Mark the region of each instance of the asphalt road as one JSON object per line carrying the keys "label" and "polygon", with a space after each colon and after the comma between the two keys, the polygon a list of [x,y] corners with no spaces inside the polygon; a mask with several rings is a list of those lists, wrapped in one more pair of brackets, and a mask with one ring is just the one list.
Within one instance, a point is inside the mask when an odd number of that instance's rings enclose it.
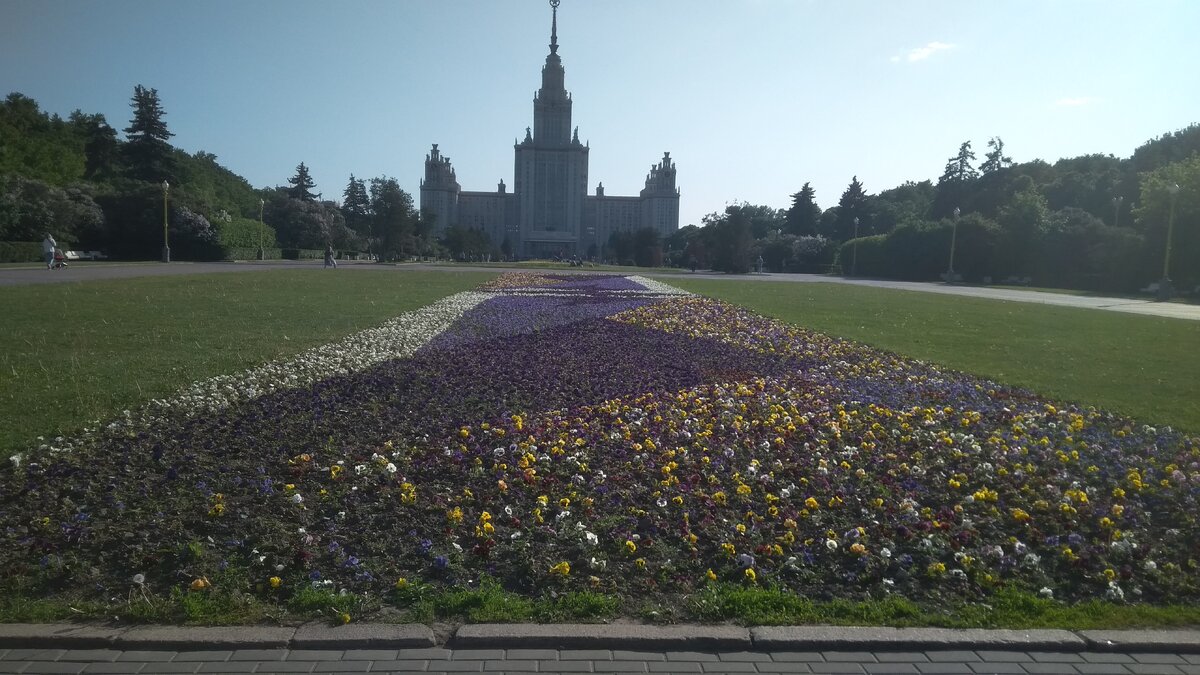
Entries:
{"label": "asphalt road", "polygon": [[[837,283],[1000,300],[1113,311],[1171,318],[1200,321],[1200,304],[1167,303],[1150,300],[1078,295],[1006,288],[949,285],[938,283],[841,278],[821,275],[785,274],[726,275],[700,272],[693,274],[647,274],[669,283],[673,279],[685,278],[788,283]],[[151,276],[199,274],[285,269],[322,269],[322,261],[252,261],[204,263],[177,262],[168,264],[158,263],[78,262],[63,270],[49,270],[40,265],[0,268],[0,286],[9,286],[89,281]],[[524,267],[477,267],[461,265],[419,264],[384,265],[363,262],[342,261],[337,270],[322,270],[328,273],[389,271],[399,273],[415,270],[433,270],[453,272],[488,271],[531,271]],[[579,270],[555,270],[555,273],[588,273],[593,270],[584,268]]]}

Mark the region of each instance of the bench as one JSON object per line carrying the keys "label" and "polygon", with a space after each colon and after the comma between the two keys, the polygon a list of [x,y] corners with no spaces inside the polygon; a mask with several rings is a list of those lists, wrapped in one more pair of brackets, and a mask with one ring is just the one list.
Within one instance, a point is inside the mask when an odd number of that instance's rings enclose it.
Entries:
{"label": "bench", "polygon": [[87,260],[93,260],[108,259],[107,255],[99,251],[75,251],[65,251],[63,255],[65,259],[70,261]]}

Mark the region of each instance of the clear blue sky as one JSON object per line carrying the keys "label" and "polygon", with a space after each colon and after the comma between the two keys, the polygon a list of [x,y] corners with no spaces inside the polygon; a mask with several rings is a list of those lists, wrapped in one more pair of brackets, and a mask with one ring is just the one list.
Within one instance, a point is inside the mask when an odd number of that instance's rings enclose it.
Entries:
{"label": "clear blue sky", "polygon": [[[986,1],[564,0],[559,10],[559,43],[581,139],[591,142],[590,191],[602,180],[609,195],[637,193],[650,166],[668,149],[677,163],[682,226],[737,200],[785,208],[804,181],[812,181],[822,208],[833,205],[854,174],[874,193],[908,180],[935,179],[963,140],[971,140],[981,161],[990,136],[1001,136],[1015,160],[1046,159],[1096,152],[1124,156],[1150,138],[1200,120],[1200,2],[1185,0],[1106,2],[1027,0]],[[177,147],[205,151],[258,187],[284,184],[301,160],[310,166],[319,191],[339,199],[349,177],[395,176],[415,198],[426,152],[434,141],[451,157],[464,190],[494,190],[499,179],[512,186],[513,144],[532,123],[532,99],[548,49],[550,10],[545,0],[94,0],[0,0],[0,94],[17,90],[65,117],[72,109],[103,113],[118,130],[127,126],[134,84],[158,88]]]}

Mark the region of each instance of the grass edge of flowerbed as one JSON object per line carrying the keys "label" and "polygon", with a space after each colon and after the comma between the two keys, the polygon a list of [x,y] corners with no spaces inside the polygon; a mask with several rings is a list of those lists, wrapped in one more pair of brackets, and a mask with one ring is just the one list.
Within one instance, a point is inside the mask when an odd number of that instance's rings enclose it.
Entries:
{"label": "grass edge of flowerbed", "polygon": [[635,618],[649,624],[822,625],[1005,629],[1099,629],[1178,628],[1200,625],[1200,606],[1117,603],[1095,599],[1071,605],[1026,591],[1004,590],[989,598],[990,602],[926,605],[898,596],[861,601],[841,600],[815,601],[781,589],[716,583],[667,603],[653,604],[597,592],[544,593],[535,599],[503,589],[499,583],[486,578],[473,587],[450,589],[418,584],[382,595],[339,594],[323,589],[302,588],[286,598],[281,594],[271,603],[251,593],[230,592],[211,588],[156,595],[132,589],[127,600],[107,603],[75,602],[66,598],[34,598],[17,594],[0,595],[0,623],[111,622],[130,624],[186,625],[292,625],[314,620],[337,624],[352,622],[399,623],[606,623],[612,620]]}

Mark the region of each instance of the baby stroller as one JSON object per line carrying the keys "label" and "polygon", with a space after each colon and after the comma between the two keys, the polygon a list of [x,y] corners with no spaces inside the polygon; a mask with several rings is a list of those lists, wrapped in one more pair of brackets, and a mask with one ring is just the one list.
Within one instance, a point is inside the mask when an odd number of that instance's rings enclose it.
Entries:
{"label": "baby stroller", "polygon": [[61,249],[55,247],[53,259],[52,269],[60,269],[68,267],[68,265]]}

